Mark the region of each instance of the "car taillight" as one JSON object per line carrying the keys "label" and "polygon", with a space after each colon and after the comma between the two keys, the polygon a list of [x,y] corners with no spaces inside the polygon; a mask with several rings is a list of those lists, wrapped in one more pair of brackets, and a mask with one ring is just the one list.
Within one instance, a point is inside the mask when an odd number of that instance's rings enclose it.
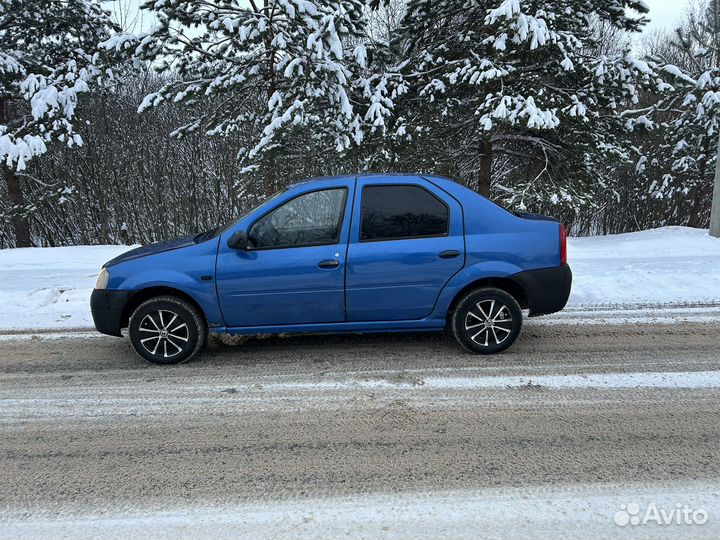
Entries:
{"label": "car taillight", "polygon": [[560,224],[560,261],[561,265],[567,264],[567,239],[565,226],[562,224]]}

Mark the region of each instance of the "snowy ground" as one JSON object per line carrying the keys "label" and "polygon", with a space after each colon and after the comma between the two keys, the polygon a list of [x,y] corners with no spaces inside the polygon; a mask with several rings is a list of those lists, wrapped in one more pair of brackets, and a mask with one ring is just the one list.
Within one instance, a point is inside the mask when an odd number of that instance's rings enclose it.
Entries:
{"label": "snowy ground", "polygon": [[[720,319],[720,255],[720,240],[710,237],[707,231],[682,227],[666,227],[659,229],[604,237],[574,238],[569,239],[569,260],[574,276],[573,288],[565,318],[562,314],[542,320],[548,323],[567,320],[568,316],[579,321],[576,310],[596,321],[601,316],[612,322],[618,307],[628,311],[623,316],[630,319],[614,322],[632,322],[657,313],[656,306],[683,308],[685,316]],[[126,246],[80,246],[73,247],[0,250],[0,330],[90,328],[92,324],[88,302],[97,272],[104,262],[130,248]]]}
{"label": "snowy ground", "polygon": [[25,248],[0,250],[0,330],[32,328],[57,328],[92,327],[92,321],[89,309],[89,298],[102,263],[131,248],[127,246],[78,246],[53,248]]}
{"label": "snowy ground", "polygon": [[[193,362],[173,367],[150,365],[133,354],[125,340],[67,332],[64,338],[6,336],[0,345],[0,454],[3,458],[0,497],[0,540],[267,538],[424,539],[502,538],[507,539],[717,539],[720,529],[720,322],[682,324],[535,326],[508,352],[489,358],[474,357],[440,334],[272,338],[206,351]],[[696,523],[628,523],[630,503],[638,520],[653,506],[667,515],[680,507],[704,513]]]}
{"label": "snowy ground", "polygon": [[708,231],[683,227],[666,227],[636,233],[569,239],[568,258],[574,274],[574,281],[570,306],[592,305],[635,304],[693,304],[720,303],[720,240],[709,236]]}
{"label": "snowy ground", "polygon": [[429,538],[455,540],[478,538],[479,530],[485,539],[530,538],[534,540],[576,538],[580,529],[586,538],[629,539],[677,539],[680,526],[695,539],[716,538],[720,532],[719,522],[668,526],[653,520],[638,526],[613,526],[612,519],[629,502],[638,501],[643,518],[648,494],[652,493],[652,503],[667,512],[674,510],[678,500],[692,509],[717,507],[720,502],[720,490],[708,483],[687,484],[618,486],[595,485],[570,488],[534,487],[389,495],[354,496],[297,502],[250,504],[225,507],[196,508],[162,512],[127,512],[110,516],[84,515],[61,519],[40,519],[0,525],[0,539],[17,540],[47,538],[88,539],[92,538],[113,539],[142,538],[150,534],[155,539],[225,539],[292,538],[298,540],[332,538],[363,538],[386,539]]}

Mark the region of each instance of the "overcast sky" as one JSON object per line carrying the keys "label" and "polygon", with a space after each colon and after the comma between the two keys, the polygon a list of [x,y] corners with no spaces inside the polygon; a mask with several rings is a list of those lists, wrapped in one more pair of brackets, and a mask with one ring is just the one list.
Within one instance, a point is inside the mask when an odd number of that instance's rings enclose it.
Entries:
{"label": "overcast sky", "polygon": [[[651,18],[651,22],[645,29],[662,28],[666,28],[671,29],[675,27],[683,16],[690,0],[645,0],[650,9],[649,17]],[[119,2],[107,2],[113,10],[117,11],[120,4],[130,11],[136,11],[140,0],[123,0]]]}
{"label": "overcast sky", "polygon": [[677,25],[686,12],[688,4],[688,0],[644,0],[650,9],[649,16],[651,22],[645,29],[662,28],[672,29]]}

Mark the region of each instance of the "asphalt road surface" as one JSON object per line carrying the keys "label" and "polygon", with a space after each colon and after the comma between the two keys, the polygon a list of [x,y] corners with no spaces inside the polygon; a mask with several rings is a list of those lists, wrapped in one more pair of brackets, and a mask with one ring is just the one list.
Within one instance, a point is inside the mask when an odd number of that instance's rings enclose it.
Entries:
{"label": "asphalt road surface", "polygon": [[[190,363],[171,367],[152,366],[135,356],[126,340],[99,336],[4,336],[0,342],[0,538],[82,537],[202,537],[208,530],[186,515],[215,516],[211,537],[337,536],[362,537],[478,537],[534,537],[590,534],[596,537],[719,537],[720,513],[720,322],[602,325],[528,324],[514,349],[493,357],[472,356],[440,334],[275,338],[207,351]],[[626,493],[642,500],[700,505],[709,515],[708,523],[627,529],[613,524],[613,516]],[[567,509],[579,505],[586,510],[568,518]],[[564,498],[563,508],[542,507]],[[460,517],[449,511],[465,505],[466,512]]]}

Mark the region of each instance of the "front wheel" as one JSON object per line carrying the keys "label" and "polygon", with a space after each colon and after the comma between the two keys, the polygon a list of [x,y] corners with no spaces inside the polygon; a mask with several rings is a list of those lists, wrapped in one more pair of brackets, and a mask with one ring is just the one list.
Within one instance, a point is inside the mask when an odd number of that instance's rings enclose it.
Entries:
{"label": "front wheel", "polygon": [[518,340],[522,325],[522,311],[517,301],[509,294],[501,289],[493,288],[481,288],[470,292],[463,297],[454,309],[451,318],[451,329],[456,339],[464,348],[473,353],[488,354],[500,352],[509,348]]}
{"label": "front wheel", "polygon": [[139,305],[130,317],[129,326],[129,336],[134,349],[139,356],[151,362],[161,364],[177,364],[188,360],[198,352],[204,343],[207,333],[205,321],[194,306],[182,298],[171,296],[160,296],[148,300]]}

